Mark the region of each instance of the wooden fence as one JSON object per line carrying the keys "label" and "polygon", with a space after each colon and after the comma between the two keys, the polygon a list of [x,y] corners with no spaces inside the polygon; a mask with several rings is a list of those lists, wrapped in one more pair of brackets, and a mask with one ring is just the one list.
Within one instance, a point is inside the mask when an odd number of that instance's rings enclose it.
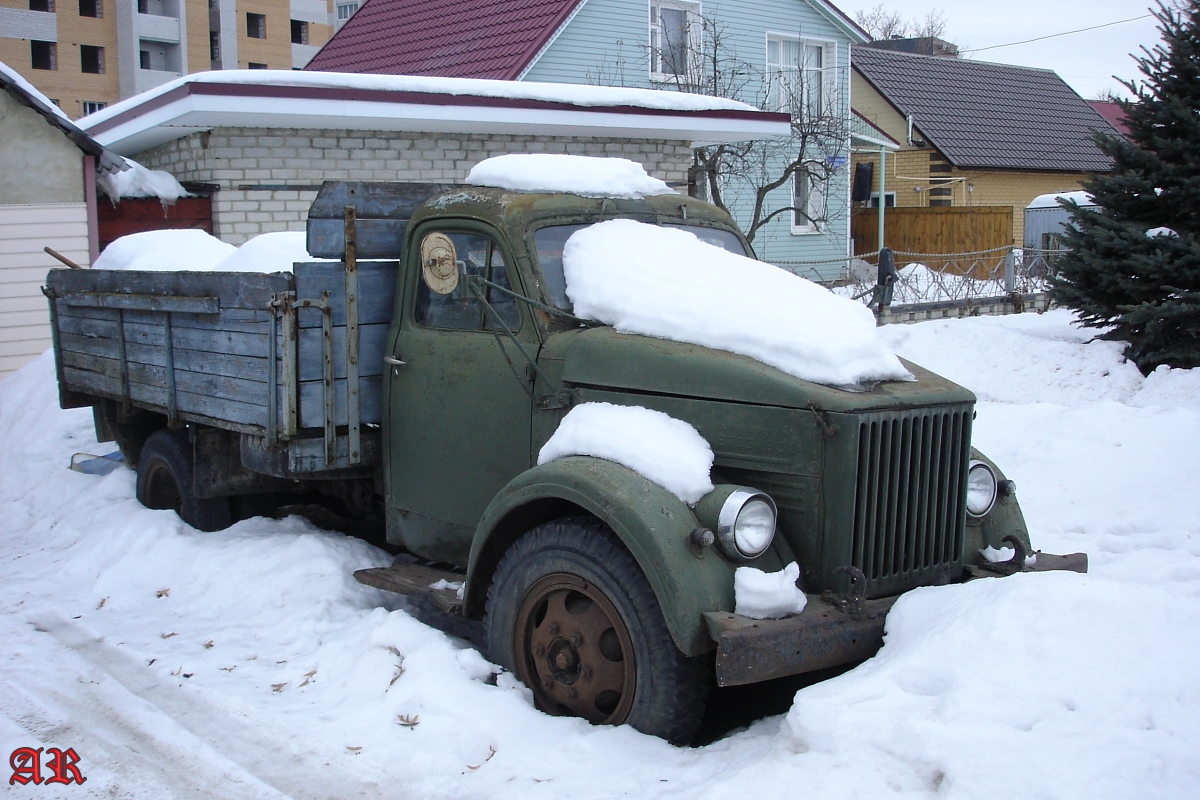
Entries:
{"label": "wooden fence", "polygon": [[[974,206],[970,207],[902,207],[885,209],[885,246],[895,251],[935,254],[968,253],[1013,246],[1013,208],[1009,206]],[[852,211],[851,230],[855,253],[869,253],[878,250],[878,208],[857,208]],[[931,267],[941,266],[930,262]]]}

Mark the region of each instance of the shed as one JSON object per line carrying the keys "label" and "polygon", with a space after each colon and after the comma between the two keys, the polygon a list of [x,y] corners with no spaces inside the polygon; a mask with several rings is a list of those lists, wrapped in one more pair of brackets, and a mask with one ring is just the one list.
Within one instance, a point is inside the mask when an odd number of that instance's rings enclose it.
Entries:
{"label": "shed", "polygon": [[789,116],[765,112],[732,100],[657,90],[476,79],[259,70],[194,73],[90,115],[83,123],[99,142],[152,168],[166,170],[180,180],[213,185],[213,227],[217,237],[236,245],[264,231],[304,231],[308,208],[325,180],[385,180],[438,183],[462,182],[475,164],[490,156],[516,152],[552,152],[624,157],[642,164],[650,174],[686,190],[693,143],[739,141],[789,133]]}
{"label": "shed", "polygon": [[1080,207],[1097,208],[1091,196],[1085,190],[1045,194],[1037,197],[1024,209],[1024,238],[1023,245],[1025,249],[1052,251],[1060,250],[1060,237],[1064,229],[1072,220],[1072,214],[1059,204],[1059,200],[1074,200]]}
{"label": "shed", "polygon": [[82,266],[88,266],[97,253],[95,179],[96,170],[117,171],[125,167],[124,161],[103,147],[73,123],[42,94],[10,68],[0,62],[0,380],[51,345],[48,308],[40,289],[49,268],[64,266],[43,249],[49,247]]}

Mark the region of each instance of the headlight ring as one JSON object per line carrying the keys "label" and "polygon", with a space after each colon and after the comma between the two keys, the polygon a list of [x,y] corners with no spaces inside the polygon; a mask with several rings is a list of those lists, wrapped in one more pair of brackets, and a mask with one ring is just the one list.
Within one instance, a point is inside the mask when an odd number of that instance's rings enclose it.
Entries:
{"label": "headlight ring", "polygon": [[763,554],[771,546],[777,526],[777,508],[770,496],[762,492],[748,488],[739,488],[732,492],[723,503],[718,518],[716,541],[723,555],[732,561],[742,563],[752,560]]}
{"label": "headlight ring", "polygon": [[991,511],[998,496],[999,488],[995,473],[987,463],[979,460],[974,460],[969,463],[966,498],[966,511],[969,516],[976,519],[984,517]]}

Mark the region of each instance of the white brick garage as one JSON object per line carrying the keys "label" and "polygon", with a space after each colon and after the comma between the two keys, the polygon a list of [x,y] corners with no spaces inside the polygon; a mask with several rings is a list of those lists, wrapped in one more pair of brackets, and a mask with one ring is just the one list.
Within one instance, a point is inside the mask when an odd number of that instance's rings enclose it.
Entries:
{"label": "white brick garage", "polygon": [[649,173],[685,191],[693,144],[744,140],[788,133],[788,116],[761,112],[735,101],[671,92],[618,88],[459,79],[271,71],[229,71],[189,75],[87,117],[87,130],[101,143],[150,167],[167,170],[178,179],[214,185],[214,224],[218,238],[237,244],[260,232],[304,229],[305,212],[324,180],[386,180],[461,183],[473,165],[490,156],[518,152],[546,152],[625,157],[643,164]]}
{"label": "white brick garage", "polygon": [[629,140],[618,142],[593,137],[457,134],[412,134],[390,131],[337,131],[313,129],[216,128],[210,132],[195,133],[137,154],[138,161],[152,168],[166,170],[182,181],[195,181],[216,185],[213,213],[216,235],[224,241],[237,244],[258,233],[287,230],[303,231],[307,211],[323,180],[384,180],[445,183],[461,183],[474,165],[484,158],[507,153],[540,152],[624,157],[642,164],[651,175],[685,188],[692,154],[689,141]]}

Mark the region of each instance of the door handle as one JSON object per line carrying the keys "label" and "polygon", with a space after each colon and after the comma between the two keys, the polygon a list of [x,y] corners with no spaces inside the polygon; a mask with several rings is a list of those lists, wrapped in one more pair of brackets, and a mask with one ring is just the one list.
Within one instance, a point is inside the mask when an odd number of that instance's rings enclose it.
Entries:
{"label": "door handle", "polygon": [[395,367],[402,366],[406,365],[406,362],[395,357],[386,354],[383,358],[384,363]]}

